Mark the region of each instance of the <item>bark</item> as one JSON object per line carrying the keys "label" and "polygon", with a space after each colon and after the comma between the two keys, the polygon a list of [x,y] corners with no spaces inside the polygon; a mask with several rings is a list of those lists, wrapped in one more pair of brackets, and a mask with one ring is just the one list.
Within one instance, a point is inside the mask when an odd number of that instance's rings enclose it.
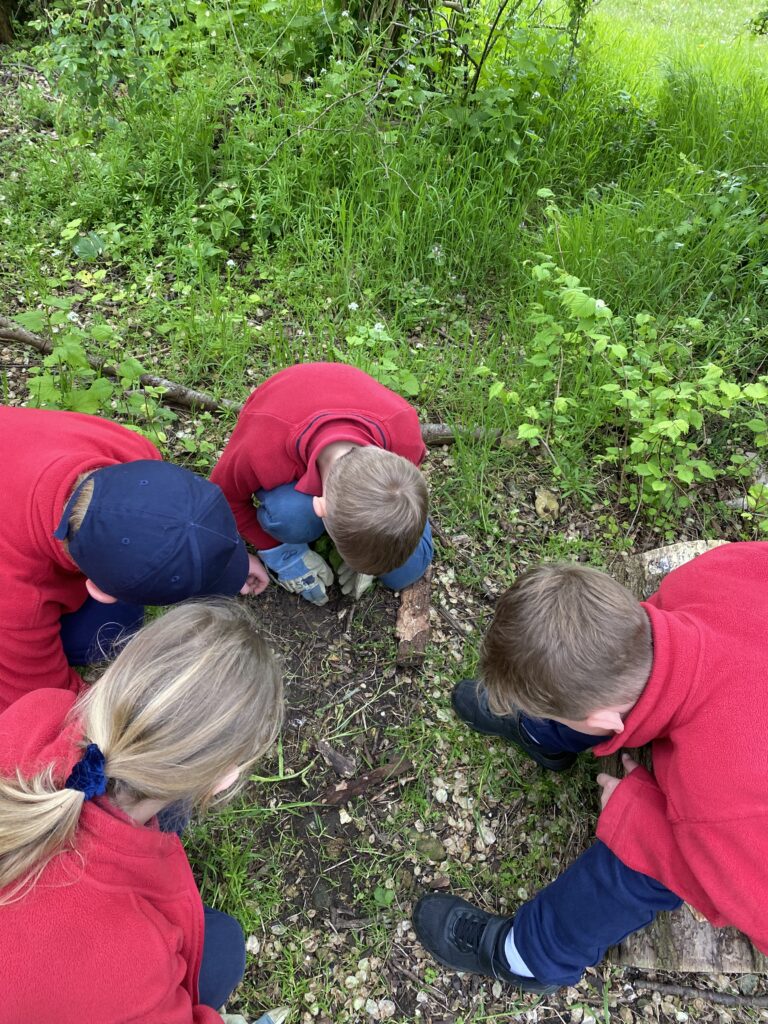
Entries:
{"label": "bark", "polygon": [[399,642],[396,657],[396,664],[401,667],[415,667],[421,665],[424,659],[430,631],[430,588],[432,571],[430,566],[423,576],[413,584],[402,591],[396,625],[396,632]]}

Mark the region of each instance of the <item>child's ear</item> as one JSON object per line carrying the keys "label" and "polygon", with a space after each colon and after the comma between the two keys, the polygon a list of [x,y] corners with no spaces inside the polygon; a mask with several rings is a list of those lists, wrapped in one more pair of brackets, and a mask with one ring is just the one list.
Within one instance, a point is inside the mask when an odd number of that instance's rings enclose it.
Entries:
{"label": "child's ear", "polygon": [[229,773],[221,778],[217,784],[213,792],[213,796],[228,789],[239,779],[240,771],[238,768],[233,768]]}
{"label": "child's ear", "polygon": [[91,580],[87,578],[85,582],[85,585],[89,595],[95,600],[101,603],[108,604],[117,603],[118,599],[105,593]]}
{"label": "child's ear", "polygon": [[620,733],[624,732],[624,722],[621,712],[615,709],[610,709],[606,708],[597,710],[588,714],[584,721],[589,726],[605,732]]}
{"label": "child's ear", "polygon": [[321,496],[314,496],[312,501],[313,505],[313,509],[316,515],[321,518],[325,518],[327,510],[326,499],[322,494]]}

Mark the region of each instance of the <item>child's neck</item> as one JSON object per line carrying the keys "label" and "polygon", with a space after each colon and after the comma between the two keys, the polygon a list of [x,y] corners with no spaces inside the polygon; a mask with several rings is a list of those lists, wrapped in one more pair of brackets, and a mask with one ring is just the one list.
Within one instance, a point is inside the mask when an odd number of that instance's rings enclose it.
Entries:
{"label": "child's neck", "polygon": [[135,821],[138,825],[146,825],[148,821],[159,813],[164,807],[168,806],[167,802],[156,800],[145,799],[137,802],[133,802],[117,797],[112,800],[120,809]]}
{"label": "child's neck", "polygon": [[360,447],[359,445],[349,442],[340,441],[338,442],[333,442],[323,447],[318,454],[316,462],[323,484],[332,465],[340,458],[355,448]]}

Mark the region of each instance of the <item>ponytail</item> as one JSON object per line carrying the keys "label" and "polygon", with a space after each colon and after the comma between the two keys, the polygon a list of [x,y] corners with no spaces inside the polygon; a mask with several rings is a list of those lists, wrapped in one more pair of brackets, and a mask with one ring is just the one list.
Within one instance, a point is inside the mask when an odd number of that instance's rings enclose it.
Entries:
{"label": "ponytail", "polygon": [[[72,846],[84,801],[84,794],[73,789],[58,788],[53,779],[53,765],[31,779],[24,779],[18,772],[15,780],[0,779],[0,890],[21,878],[21,882],[7,894],[0,895],[0,905],[12,901],[28,884],[32,884],[53,853]],[[32,872],[36,865],[39,871]]]}
{"label": "ponytail", "polygon": [[[151,800],[169,803],[182,799],[204,809],[214,798],[221,779],[237,766],[242,786],[246,769],[274,742],[282,719],[282,683],[276,659],[256,629],[252,613],[239,601],[225,599],[178,605],[134,635],[97,683],[78,699],[68,719],[81,724],[85,754],[97,748],[102,786],[87,796],[105,793],[123,803]],[[0,905],[8,902],[30,883],[34,883],[52,856],[74,846],[80,814],[87,794],[55,783],[56,765],[51,765],[32,778],[0,779],[0,889],[19,881],[10,894],[0,893]],[[218,796],[219,802],[231,798],[237,786]]]}

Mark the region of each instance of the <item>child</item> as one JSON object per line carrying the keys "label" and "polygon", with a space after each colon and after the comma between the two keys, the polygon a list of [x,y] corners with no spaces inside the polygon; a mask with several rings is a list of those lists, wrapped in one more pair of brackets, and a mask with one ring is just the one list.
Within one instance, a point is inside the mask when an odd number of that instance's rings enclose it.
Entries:
{"label": "child", "polygon": [[[431,529],[427,520],[427,487],[418,468],[426,454],[416,412],[407,402],[358,369],[344,364],[318,363],[292,366],[274,375],[255,390],[246,403],[227,446],[211,476],[230,501],[241,535],[257,549],[261,558],[284,588],[318,605],[327,603],[326,587],[334,577],[325,560],[307,546],[327,531],[344,561],[338,574],[343,592],[358,598],[377,575],[388,588],[401,589],[422,576],[432,559]],[[254,495],[261,504],[254,510]]]}
{"label": "child", "polygon": [[248,768],[274,741],[282,715],[282,686],[275,659],[258,633],[245,606],[233,601],[180,605],[135,634],[95,685],[78,698],[69,691],[41,689],[24,696],[0,716],[0,954],[3,967],[0,1024],[61,1024],[147,1022],[167,1024],[222,1024],[215,1010],[225,1002],[245,972],[245,944],[240,926],[230,916],[203,906],[178,836],[158,831],[155,816],[162,807],[184,799],[201,808],[230,797],[248,777]]}
{"label": "child", "polygon": [[459,716],[478,731],[507,738],[548,769],[561,770],[572,764],[577,752],[591,748],[599,756],[653,742],[653,775],[624,755],[625,778],[621,781],[601,773],[602,807],[595,844],[512,917],[495,916],[451,895],[425,895],[416,906],[413,921],[420,940],[439,961],[458,970],[482,973],[539,993],[577,982],[585,968],[598,962],[608,948],[686,899],[716,926],[733,925],[745,932],[759,949],[768,954],[768,877],[764,869],[768,854],[768,758],[765,735],[768,724],[768,543],[740,543],[721,546],[672,572],[649,601],[639,604],[627,590],[600,572],[577,565],[540,566],[522,576],[500,602],[484,646],[481,665],[485,688],[468,679],[454,689],[454,706]]}
{"label": "child", "polygon": [[173,603],[194,596],[256,592],[267,584],[266,573],[240,541],[232,514],[219,489],[188,470],[160,461],[160,454],[144,437],[115,423],[92,416],[36,409],[0,407],[0,446],[3,452],[5,489],[0,542],[0,711],[26,692],[41,686],[79,690],[83,681],[70,666],[86,664],[102,656],[100,649],[116,634],[141,624],[144,605]]}

